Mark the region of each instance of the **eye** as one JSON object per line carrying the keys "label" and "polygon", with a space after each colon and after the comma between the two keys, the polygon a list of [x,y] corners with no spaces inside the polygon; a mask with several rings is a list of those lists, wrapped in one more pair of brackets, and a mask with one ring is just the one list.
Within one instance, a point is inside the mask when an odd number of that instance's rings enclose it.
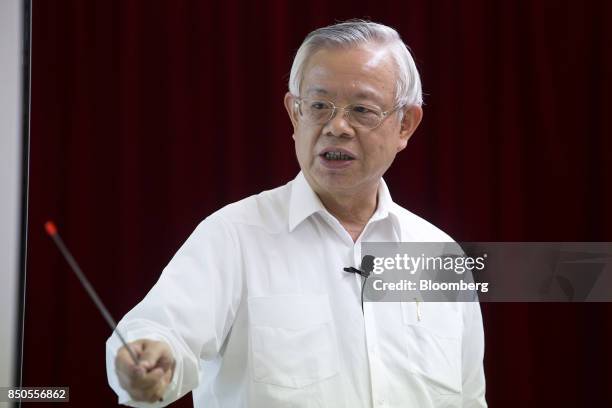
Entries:
{"label": "eye", "polygon": [[377,114],[377,112],[373,109],[363,105],[355,105],[352,109],[352,111],[358,114],[364,115],[373,114]]}
{"label": "eye", "polygon": [[328,109],[330,108],[329,104],[326,103],[321,101],[314,101],[310,103],[310,108],[314,110],[319,110]]}

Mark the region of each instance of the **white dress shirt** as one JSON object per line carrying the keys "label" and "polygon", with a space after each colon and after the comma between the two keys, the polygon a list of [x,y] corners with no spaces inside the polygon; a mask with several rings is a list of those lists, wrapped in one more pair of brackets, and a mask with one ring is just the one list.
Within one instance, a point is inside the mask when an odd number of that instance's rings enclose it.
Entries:
{"label": "white dress shirt", "polygon": [[478,303],[365,302],[361,309],[361,276],[343,271],[346,266],[360,266],[362,242],[448,242],[451,238],[429,223],[394,203],[384,182],[380,183],[377,209],[356,242],[326,209],[300,172],[294,180],[283,186],[228,205],[205,219],[177,252],[147,296],[120,321],[119,328],[129,341],[144,338],[162,340],[169,344],[176,360],[174,375],[161,403],[134,402],[120,386],[114,368],[114,361],[120,342],[114,333],[106,342],[108,380],[122,404],[138,407],[163,407],[192,390],[195,408],[282,408],[486,407],[483,365],[483,327]]}

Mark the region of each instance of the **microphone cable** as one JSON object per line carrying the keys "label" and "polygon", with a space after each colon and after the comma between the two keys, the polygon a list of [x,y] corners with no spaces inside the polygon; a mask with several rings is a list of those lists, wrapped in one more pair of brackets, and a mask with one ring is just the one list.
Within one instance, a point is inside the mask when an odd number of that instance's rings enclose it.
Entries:
{"label": "microphone cable", "polygon": [[358,274],[364,278],[363,281],[361,288],[361,302],[362,314],[364,313],[363,309],[364,289],[366,281],[370,274],[369,272],[362,271],[354,267],[346,267],[342,269],[346,272]]}

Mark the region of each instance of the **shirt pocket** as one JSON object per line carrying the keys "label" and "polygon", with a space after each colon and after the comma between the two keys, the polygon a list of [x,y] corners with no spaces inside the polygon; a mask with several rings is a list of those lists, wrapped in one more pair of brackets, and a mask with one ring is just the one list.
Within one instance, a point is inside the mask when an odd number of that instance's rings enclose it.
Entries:
{"label": "shirt pocket", "polygon": [[462,323],[459,303],[429,302],[401,302],[402,317],[404,325],[409,356],[409,369],[415,374],[422,378],[429,388],[439,395],[456,395],[461,393],[462,389],[461,364],[461,341]]}
{"label": "shirt pocket", "polygon": [[339,374],[337,344],[327,295],[297,295],[295,296],[276,296],[249,298],[249,304],[251,364],[254,381],[269,384],[292,388],[302,388]]}

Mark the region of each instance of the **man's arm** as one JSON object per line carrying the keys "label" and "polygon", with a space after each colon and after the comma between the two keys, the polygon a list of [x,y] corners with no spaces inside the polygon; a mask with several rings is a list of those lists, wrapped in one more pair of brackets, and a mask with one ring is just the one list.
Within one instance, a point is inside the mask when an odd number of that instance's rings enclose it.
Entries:
{"label": "man's arm", "polygon": [[120,321],[118,328],[129,342],[142,339],[159,341],[168,345],[175,364],[171,380],[164,393],[164,401],[152,403],[136,401],[122,388],[116,370],[115,360],[121,345],[115,333],[108,339],[106,350],[108,382],[119,397],[119,403],[140,407],[159,407],[167,405],[198,386],[199,371],[199,359],[212,359],[216,357],[232,325],[241,300],[242,292],[242,274],[237,238],[231,225],[217,215],[213,215],[202,222],[179,250],[162,273],[160,278],[145,298]]}
{"label": "man's arm", "polygon": [[483,363],[484,353],[484,334],[480,306],[478,302],[465,302],[463,316],[464,321],[462,343],[462,368],[463,408],[478,408],[487,406],[485,398],[485,380]]}

